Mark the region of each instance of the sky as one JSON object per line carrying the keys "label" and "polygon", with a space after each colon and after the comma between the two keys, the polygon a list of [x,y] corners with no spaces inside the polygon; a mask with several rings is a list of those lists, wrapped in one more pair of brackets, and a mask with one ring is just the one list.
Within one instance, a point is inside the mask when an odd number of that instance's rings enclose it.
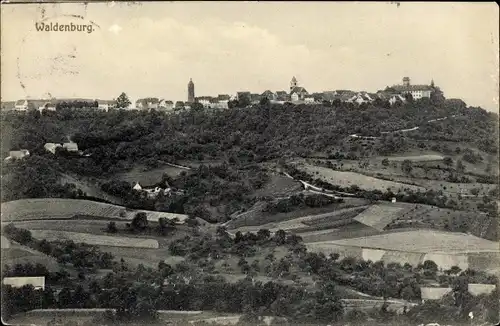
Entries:
{"label": "sky", "polygon": [[[219,94],[234,94],[238,91],[261,93],[266,90],[288,90],[292,76],[310,92],[343,89],[362,90],[375,92],[389,85],[399,84],[404,76],[410,77],[413,84],[429,84],[432,78],[448,98],[462,98],[467,104],[499,112],[499,9],[495,3],[468,3],[436,2],[428,3],[352,2],[140,2],[82,4],[9,4],[1,6],[1,95],[3,101],[27,98],[70,97],[113,99],[124,91],[133,101],[145,97],[156,97],[174,100],[187,100],[187,84],[192,77],[197,96],[215,96]],[[48,24],[92,24],[92,32],[82,31],[36,31],[41,22]]]}

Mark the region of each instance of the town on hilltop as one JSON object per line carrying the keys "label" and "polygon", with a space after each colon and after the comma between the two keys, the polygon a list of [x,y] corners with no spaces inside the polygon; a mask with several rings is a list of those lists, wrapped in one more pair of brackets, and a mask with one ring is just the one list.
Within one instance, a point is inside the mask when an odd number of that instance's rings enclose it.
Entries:
{"label": "town on hilltop", "polygon": [[442,95],[440,89],[434,85],[434,80],[428,85],[412,85],[409,77],[404,77],[401,84],[391,86],[373,93],[365,91],[338,90],[309,93],[304,86],[300,86],[297,79],[294,75],[290,82],[288,91],[282,90],[274,91],[266,90],[260,94],[247,91],[238,91],[235,95],[219,94],[215,96],[195,96],[195,85],[191,78],[188,84],[187,91],[187,101],[176,101],[159,97],[147,97],[139,99],[125,107],[119,105],[117,99],[110,100],[90,99],[21,99],[14,102],[2,102],[2,110],[26,111],[31,110],[44,110],[55,111],[57,107],[71,106],[77,108],[91,107],[106,111],[117,107],[141,110],[155,110],[169,112],[187,109],[194,107],[209,109],[228,109],[234,107],[244,107],[248,105],[261,103],[265,101],[276,104],[290,103],[295,104],[331,104],[335,102],[343,102],[358,105],[380,101],[388,103],[392,106],[397,103],[403,103],[410,99],[415,100],[430,98],[434,94]]}

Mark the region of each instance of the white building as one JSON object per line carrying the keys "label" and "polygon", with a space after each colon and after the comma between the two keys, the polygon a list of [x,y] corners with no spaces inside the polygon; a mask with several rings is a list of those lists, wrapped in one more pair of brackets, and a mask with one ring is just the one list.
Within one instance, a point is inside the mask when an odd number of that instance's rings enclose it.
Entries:
{"label": "white building", "polygon": [[27,111],[28,109],[29,104],[28,100],[17,100],[15,104],[14,109],[18,111]]}
{"label": "white building", "polygon": [[6,277],[2,280],[4,285],[9,285],[16,288],[20,288],[26,285],[32,285],[35,289],[36,290],[44,290],[45,288],[45,277],[43,276],[39,276],[35,277]]}
{"label": "white building", "polygon": [[413,98],[413,99],[417,100],[423,98],[430,98],[432,90],[432,87],[429,85],[411,85],[410,82],[410,78],[408,77],[404,77],[403,80],[403,85],[396,85],[392,87],[393,89],[402,94],[411,94]]}
{"label": "white building", "polygon": [[167,111],[172,111],[174,109],[174,105],[173,101],[163,99],[159,101],[158,108]]}
{"label": "white building", "polygon": [[46,143],[44,146],[45,149],[53,154],[57,153],[56,152],[56,148],[61,147],[62,147],[62,145],[57,143]]}
{"label": "white building", "polygon": [[67,143],[65,143],[63,144],[63,148],[67,150],[69,152],[78,152],[78,148],[77,143],[71,142]]}

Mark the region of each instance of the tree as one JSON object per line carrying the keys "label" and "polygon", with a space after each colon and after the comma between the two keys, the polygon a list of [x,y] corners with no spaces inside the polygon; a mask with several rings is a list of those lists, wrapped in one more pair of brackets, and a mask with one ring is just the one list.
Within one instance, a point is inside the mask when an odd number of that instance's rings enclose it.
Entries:
{"label": "tree", "polygon": [[257,236],[260,240],[264,241],[269,239],[270,235],[270,231],[267,229],[259,229],[258,233],[257,231]]}
{"label": "tree", "polygon": [[454,165],[453,164],[453,159],[450,157],[445,157],[443,160],[444,164],[448,166]]}
{"label": "tree", "polygon": [[189,227],[193,227],[193,228],[199,225],[199,221],[195,218],[197,217],[192,216],[188,216],[188,220],[187,218],[186,223]]}
{"label": "tree", "polygon": [[119,108],[127,108],[131,103],[126,93],[122,92],[118,98],[117,97],[116,103],[116,107]]}
{"label": "tree", "polygon": [[413,166],[411,161],[409,160],[404,160],[401,165],[401,167],[402,171],[406,174],[410,174],[413,169]]}
{"label": "tree", "polygon": [[278,230],[277,230],[274,236],[274,240],[279,244],[277,245],[281,245],[285,244],[286,238],[286,232],[284,230],[280,229]]}
{"label": "tree", "polygon": [[457,172],[462,173],[464,173],[465,169],[465,167],[462,161],[462,160],[458,159],[460,160],[457,160],[456,164],[456,168]]}
{"label": "tree", "polygon": [[389,161],[387,158],[384,158],[382,161],[382,165],[384,166],[388,166],[390,162]]}
{"label": "tree", "polygon": [[202,108],[204,108],[202,104],[198,102],[195,102],[191,104],[191,110],[194,111],[200,111],[204,109]]}
{"label": "tree", "polygon": [[116,233],[118,231],[116,225],[117,224],[113,221],[112,221],[108,223],[107,227],[106,232],[111,233]]}
{"label": "tree", "polygon": [[131,223],[131,226],[133,230],[143,230],[147,228],[148,226],[147,214],[144,212],[140,212],[136,214]]}
{"label": "tree", "polygon": [[270,100],[266,97],[265,97],[261,98],[261,99],[259,103],[262,106],[266,106],[270,104]]}

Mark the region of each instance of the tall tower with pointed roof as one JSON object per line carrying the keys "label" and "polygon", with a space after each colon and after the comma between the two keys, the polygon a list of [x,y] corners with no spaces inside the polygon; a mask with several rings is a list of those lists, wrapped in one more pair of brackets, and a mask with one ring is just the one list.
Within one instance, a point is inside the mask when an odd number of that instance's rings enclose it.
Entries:
{"label": "tall tower with pointed roof", "polygon": [[195,101],[195,95],[194,84],[191,78],[188,84],[188,102],[190,103],[194,103]]}
{"label": "tall tower with pointed roof", "polygon": [[290,92],[296,87],[298,86],[298,82],[296,78],[295,77],[294,75],[292,79],[290,82]]}

